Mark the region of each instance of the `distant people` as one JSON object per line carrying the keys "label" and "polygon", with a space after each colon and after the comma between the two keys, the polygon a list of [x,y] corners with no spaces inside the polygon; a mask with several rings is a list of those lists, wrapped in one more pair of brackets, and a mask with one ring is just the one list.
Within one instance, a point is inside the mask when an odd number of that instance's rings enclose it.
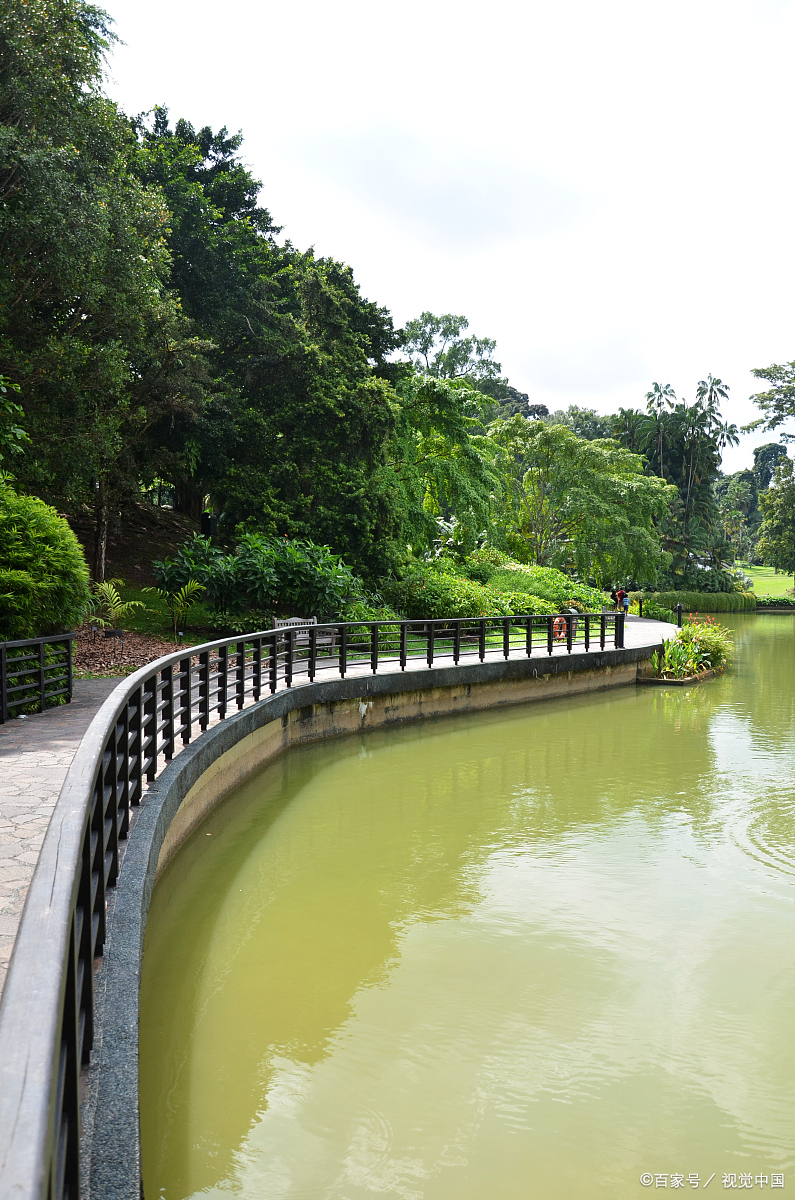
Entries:
{"label": "distant people", "polygon": [[625,597],[628,605],[628,595],[622,585],[615,594],[616,604],[619,611],[625,611],[624,606]]}
{"label": "distant people", "polygon": [[622,604],[624,614],[628,616],[628,611],[630,602],[630,598],[628,593],[624,593]]}
{"label": "distant people", "polygon": [[612,587],[610,594],[611,599],[614,611],[618,606],[618,596],[615,587]]}

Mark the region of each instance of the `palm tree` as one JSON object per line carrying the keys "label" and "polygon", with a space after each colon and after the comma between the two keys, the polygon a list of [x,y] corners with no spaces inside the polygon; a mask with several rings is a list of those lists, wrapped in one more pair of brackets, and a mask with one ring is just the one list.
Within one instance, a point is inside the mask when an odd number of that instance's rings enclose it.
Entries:
{"label": "palm tree", "polygon": [[647,410],[653,419],[653,425],[650,429],[657,443],[658,455],[660,467],[660,478],[664,478],[663,455],[663,445],[665,426],[664,418],[666,409],[671,410],[676,403],[676,396],[671,384],[661,385],[655,381],[650,391],[646,393]]}
{"label": "palm tree", "polygon": [[730,388],[719,379],[708,374],[706,380],[699,381],[696,388],[696,399],[711,415],[720,416],[720,405],[722,401],[727,401]]}

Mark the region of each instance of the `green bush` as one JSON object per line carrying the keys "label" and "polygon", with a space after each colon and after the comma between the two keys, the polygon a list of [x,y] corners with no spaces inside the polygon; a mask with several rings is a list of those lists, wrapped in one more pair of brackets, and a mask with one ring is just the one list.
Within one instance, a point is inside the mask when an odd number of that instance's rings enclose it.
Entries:
{"label": "green bush", "polygon": [[786,608],[795,608],[795,597],[791,597],[776,595],[761,595],[756,597],[756,602],[758,606]]}
{"label": "green bush", "polygon": [[65,519],[59,517],[55,510],[36,497],[19,494],[0,477],[0,640],[17,640],[68,631],[79,623],[89,600],[89,576],[80,544]]}
{"label": "green bush", "polygon": [[702,621],[688,621],[677,633],[675,637],[664,642],[662,653],[656,651],[652,658],[652,665],[657,675],[672,678],[685,678],[709,670],[723,670],[733,651],[733,636],[731,630],[720,624],[712,617],[708,616]]}
{"label": "green bush", "polygon": [[203,598],[229,623],[230,619],[254,613],[332,618],[354,599],[362,597],[362,585],[349,567],[327,547],[308,542],[244,534],[233,553],[227,554],[212,545],[209,539],[195,534],[170,560],[153,564],[156,583],[164,590],[174,593],[194,579],[205,588]]}
{"label": "green bush", "polygon": [[554,611],[581,605],[583,611],[600,612],[607,598],[601,591],[577,582],[556,569],[515,563],[510,566],[504,565],[491,576],[488,584],[491,589],[523,591],[551,602]]}
{"label": "green bush", "polygon": [[429,565],[416,568],[401,581],[388,583],[384,588],[385,597],[391,605],[410,619],[472,618],[516,615],[528,613],[545,613],[556,611],[553,605],[537,596],[523,592],[498,590],[439,568]]}
{"label": "green bush", "polygon": [[631,604],[641,598],[644,600],[644,615],[645,613],[647,600],[661,608],[675,611],[678,603],[682,603],[684,613],[709,613],[755,611],[758,598],[752,593],[746,592],[716,593],[694,592],[636,592],[630,594]]}

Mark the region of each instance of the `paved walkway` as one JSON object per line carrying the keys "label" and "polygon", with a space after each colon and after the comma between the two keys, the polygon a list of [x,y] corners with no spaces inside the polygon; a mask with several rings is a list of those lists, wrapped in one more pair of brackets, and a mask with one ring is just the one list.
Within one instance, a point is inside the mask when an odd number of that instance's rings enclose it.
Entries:
{"label": "paved walkway", "polygon": [[43,713],[10,721],[0,727],[0,994],[25,899],[48,823],[67,771],[81,739],[100,704],[118,683],[118,678],[75,681],[73,702]]}
{"label": "paved walkway", "polygon": [[[118,683],[119,679],[76,680],[73,703],[0,726],[0,995],[2,989],[25,898],[51,814],[67,771],[79,743],[99,706]],[[625,627],[625,646],[629,648],[656,644],[675,633],[675,626],[629,617]],[[349,675],[370,674],[367,662],[350,665]],[[408,663],[408,670],[427,670],[422,657]],[[555,657],[567,656],[564,644],[555,646]],[[502,659],[501,651],[489,650],[487,660]],[[533,657],[546,657],[546,650],[540,645],[533,653]],[[435,665],[440,666],[452,665],[441,655]],[[523,650],[517,647],[510,657],[525,657]],[[330,667],[329,676],[338,677],[338,670]],[[384,663],[386,670],[395,665]],[[474,652],[470,661],[478,661]],[[304,681],[297,677],[296,684]]]}

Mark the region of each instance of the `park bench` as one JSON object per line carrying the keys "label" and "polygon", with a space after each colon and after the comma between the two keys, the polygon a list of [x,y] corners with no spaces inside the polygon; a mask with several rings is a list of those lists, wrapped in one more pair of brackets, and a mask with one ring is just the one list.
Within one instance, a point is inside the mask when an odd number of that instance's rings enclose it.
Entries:
{"label": "park bench", "polygon": [[[310,644],[309,627],[318,625],[317,616],[307,618],[293,617],[275,620],[275,629],[294,629],[294,647],[298,649],[308,648]],[[327,650],[331,652],[335,648],[336,636],[332,631],[326,630],[316,635],[315,645],[317,650]]]}

